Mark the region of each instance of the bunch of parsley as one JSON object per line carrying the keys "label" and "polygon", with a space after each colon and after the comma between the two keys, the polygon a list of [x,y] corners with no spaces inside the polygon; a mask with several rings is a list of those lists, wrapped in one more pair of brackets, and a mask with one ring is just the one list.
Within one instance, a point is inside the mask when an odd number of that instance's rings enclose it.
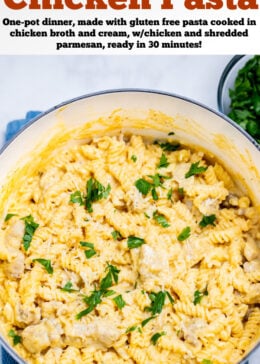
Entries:
{"label": "bunch of parsley", "polygon": [[229,90],[229,94],[231,101],[230,108],[231,110],[228,116],[241,126],[245,130],[260,144],[260,55],[256,55],[248,61],[243,68],[240,69],[235,81],[234,88]]}

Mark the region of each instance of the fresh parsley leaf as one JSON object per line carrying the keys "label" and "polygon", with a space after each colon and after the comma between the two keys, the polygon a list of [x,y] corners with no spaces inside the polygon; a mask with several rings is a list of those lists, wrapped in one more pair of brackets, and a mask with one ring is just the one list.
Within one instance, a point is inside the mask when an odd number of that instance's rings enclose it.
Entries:
{"label": "fresh parsley leaf", "polygon": [[175,151],[179,149],[180,147],[180,143],[176,142],[164,142],[166,143],[155,142],[155,144],[157,144],[161,147],[163,151]]}
{"label": "fresh parsley leaf", "polygon": [[196,305],[200,303],[203,297],[204,296],[208,296],[208,293],[207,288],[203,291],[196,290],[194,293],[194,298],[193,302],[195,306]]}
{"label": "fresh parsley leaf", "polygon": [[114,283],[118,283],[118,275],[120,271],[114,266],[110,264],[108,264],[106,268],[106,271],[108,271],[107,275],[101,280],[100,284],[100,288],[103,292],[104,291],[111,287],[114,280]]}
{"label": "fresh parsley leaf", "polygon": [[147,324],[153,319],[157,317],[158,316],[152,316],[146,319],[141,322],[141,326],[143,327]]}
{"label": "fresh parsley leaf", "polygon": [[166,332],[162,331],[164,332],[160,332],[159,334],[159,332],[154,334],[151,338],[151,341],[153,345],[157,345],[156,344],[158,340],[161,336],[166,335]]}
{"label": "fresh parsley leaf", "polygon": [[103,293],[103,297],[108,297],[114,295],[116,292],[113,290],[107,290]]}
{"label": "fresh parsley leaf", "polygon": [[163,152],[160,158],[159,165],[158,163],[157,168],[165,168],[169,166],[169,163],[165,154]]}
{"label": "fresh parsley leaf", "polygon": [[171,304],[174,304],[174,300],[170,293],[167,291],[165,291],[168,298]]}
{"label": "fresh parsley leaf", "polygon": [[36,230],[39,226],[39,224],[35,222],[33,216],[31,215],[29,215],[20,219],[25,221],[25,231],[22,239],[24,248],[26,252],[29,249],[33,236]]}
{"label": "fresh parsley leaf", "polygon": [[208,359],[203,359],[201,363],[202,364],[213,364],[213,361],[212,361]]}
{"label": "fresh parsley leaf", "polygon": [[148,177],[152,179],[152,186],[157,187],[162,186],[161,178],[165,177],[160,175],[161,174],[156,173],[155,175],[148,175]]}
{"label": "fresh parsley leaf", "polygon": [[113,300],[119,309],[122,309],[126,304],[126,303],[123,298],[121,294],[113,298]]}
{"label": "fresh parsley leaf", "polygon": [[235,80],[233,89],[228,90],[231,102],[230,107],[231,112],[227,115],[232,119],[250,134],[260,144],[260,90],[259,86],[260,82],[260,55],[256,55],[249,59],[238,72]]}
{"label": "fresh parsley leaf", "polygon": [[179,241],[183,241],[190,237],[191,230],[192,229],[188,226],[184,228],[178,236],[177,238]]}
{"label": "fresh parsley leaf", "polygon": [[93,311],[98,304],[102,302],[101,297],[103,293],[103,292],[99,290],[92,291],[92,294],[89,296],[85,296],[83,300],[88,306],[88,308],[80,312],[76,315],[76,319],[80,320],[83,316],[87,315]]}
{"label": "fresh parsley leaf", "polygon": [[84,251],[86,258],[89,259],[93,256],[97,254],[94,248],[94,244],[89,242],[85,242],[81,241],[80,244],[82,247],[86,247],[90,249]]}
{"label": "fresh parsley leaf", "polygon": [[94,244],[90,242],[86,242],[80,241],[80,245],[83,247],[87,247],[93,249],[94,249]]}
{"label": "fresh parsley leaf", "polygon": [[51,264],[51,261],[46,259],[39,258],[37,259],[33,259],[33,262],[37,262],[41,264],[49,274],[53,274],[53,268]]}
{"label": "fresh parsley leaf", "polygon": [[155,188],[153,187],[151,191],[151,192],[153,199],[154,200],[158,200],[158,195]]}
{"label": "fresh parsley leaf", "polygon": [[166,296],[166,292],[164,291],[160,291],[157,293],[153,292],[149,294],[149,297],[151,301],[151,305],[150,307],[146,307],[145,310],[148,311],[152,312],[152,314],[153,316],[162,312],[162,309],[164,305]]}
{"label": "fresh parsley leaf", "polygon": [[136,330],[137,328],[136,324],[135,326],[132,326],[127,329],[125,333],[127,334]]}
{"label": "fresh parsley leaf", "polygon": [[93,249],[87,249],[89,250],[85,250],[85,252],[84,252],[87,259],[89,259],[95,255],[97,254],[95,250]]}
{"label": "fresh parsley leaf", "polygon": [[140,191],[139,192],[143,194],[143,195],[147,195],[149,192],[152,186],[152,184],[145,180],[141,178],[142,179],[138,179],[135,183],[136,188]]}
{"label": "fresh parsley leaf", "polygon": [[17,216],[17,214],[12,213],[8,213],[5,217],[4,221],[6,222],[10,220],[13,216]]}
{"label": "fresh parsley leaf", "polygon": [[14,346],[22,342],[22,337],[16,334],[16,333],[12,328],[10,331],[9,329],[8,336],[11,337],[13,340],[13,344]]}
{"label": "fresh parsley leaf", "polygon": [[184,196],[184,192],[185,194],[184,189],[185,188],[180,187],[179,189],[178,187],[178,193],[181,200]]}
{"label": "fresh parsley leaf", "polygon": [[171,200],[173,192],[173,190],[174,189],[170,188],[167,193],[167,199],[170,200]]}
{"label": "fresh parsley leaf", "polygon": [[165,228],[169,227],[170,225],[164,215],[158,213],[158,211],[155,211],[153,214],[153,219],[160,225]]}
{"label": "fresh parsley leaf", "polygon": [[145,212],[144,211],[144,216],[149,219],[152,218]]}
{"label": "fresh parsley leaf", "polygon": [[105,188],[100,182],[95,179],[91,178],[87,181],[86,188],[85,206],[88,212],[93,212],[92,203],[97,201],[103,198],[107,198],[111,190],[111,188],[110,184]]}
{"label": "fresh parsley leaf", "polygon": [[61,288],[62,291],[70,293],[78,291],[78,290],[72,288],[73,285],[72,282],[68,281],[64,286],[64,287]]}
{"label": "fresh parsley leaf", "polygon": [[132,155],[131,158],[132,161],[135,162],[137,161],[137,156],[136,155]]}
{"label": "fresh parsley leaf", "polygon": [[120,232],[115,230],[111,233],[111,234],[114,240],[121,240],[123,238]]}
{"label": "fresh parsley leaf", "polygon": [[212,215],[203,215],[203,217],[201,221],[199,222],[199,226],[203,228],[204,227],[209,226],[207,225],[211,225],[215,226],[215,223],[216,217],[213,213]]}
{"label": "fresh parsley leaf", "polygon": [[132,249],[137,248],[144,244],[145,244],[145,240],[142,238],[137,237],[133,236],[129,236],[127,240],[127,244],[129,249]]}
{"label": "fresh parsley leaf", "polygon": [[70,202],[74,203],[78,203],[80,205],[84,205],[84,198],[83,194],[79,191],[76,191],[70,195]]}
{"label": "fresh parsley leaf", "polygon": [[185,175],[185,178],[188,178],[194,175],[197,175],[202,173],[206,171],[208,167],[206,166],[207,167],[201,166],[199,166],[200,161],[199,161],[195,163],[192,163],[189,170]]}

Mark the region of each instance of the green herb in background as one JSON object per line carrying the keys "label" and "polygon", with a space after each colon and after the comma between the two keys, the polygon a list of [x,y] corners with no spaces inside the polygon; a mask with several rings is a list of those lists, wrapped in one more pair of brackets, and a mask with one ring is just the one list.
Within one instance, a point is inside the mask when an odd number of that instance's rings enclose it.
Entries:
{"label": "green herb in background", "polygon": [[241,126],[244,129],[260,144],[260,55],[256,55],[248,61],[243,68],[239,70],[235,81],[234,88],[229,90],[229,94],[231,101],[230,108],[231,110],[228,116]]}

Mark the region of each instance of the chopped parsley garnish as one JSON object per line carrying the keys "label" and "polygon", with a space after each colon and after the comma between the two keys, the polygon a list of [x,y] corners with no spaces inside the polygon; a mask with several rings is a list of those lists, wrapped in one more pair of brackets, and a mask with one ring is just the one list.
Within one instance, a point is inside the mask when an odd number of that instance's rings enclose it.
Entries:
{"label": "chopped parsley garnish", "polygon": [[114,266],[110,264],[108,264],[106,268],[106,271],[108,271],[107,275],[102,279],[100,283],[100,287],[101,291],[105,291],[106,290],[110,287],[112,286],[114,280],[114,283],[118,283],[118,275],[120,271]]}
{"label": "chopped parsley garnish", "polygon": [[13,340],[13,344],[14,346],[22,342],[22,337],[16,334],[16,333],[12,328],[10,331],[9,329],[8,336],[11,337]]}
{"label": "chopped parsley garnish", "polygon": [[133,236],[129,236],[127,240],[127,244],[129,249],[132,249],[137,248],[144,244],[145,244],[145,240],[141,238]]}
{"label": "chopped parsley garnish", "polygon": [[153,316],[162,312],[162,309],[164,305],[166,296],[166,292],[164,291],[160,291],[157,293],[151,292],[149,295],[149,297],[151,301],[151,305],[150,307],[146,307],[145,310],[151,312]]}
{"label": "chopped parsley garnish", "polygon": [[118,275],[120,271],[114,266],[110,264],[107,264],[106,271],[109,271],[108,272],[105,277],[101,280],[100,284],[100,288],[101,289],[92,291],[91,295],[90,296],[86,296],[82,299],[88,306],[86,309],[80,312],[76,315],[76,319],[80,319],[84,316],[87,315],[94,310],[97,305],[102,302],[102,297],[108,297],[116,293],[116,292],[112,290],[108,290],[112,285],[114,281],[114,283],[118,283]]}
{"label": "chopped parsley garnish", "polygon": [[111,234],[114,240],[121,240],[123,238],[120,232],[115,230],[111,233]]}
{"label": "chopped parsley garnish", "polygon": [[132,161],[135,162],[137,161],[137,156],[136,155],[132,155],[131,158]]}
{"label": "chopped parsley garnish", "polygon": [[158,200],[158,195],[155,188],[160,187],[164,188],[163,187],[162,182],[163,184],[163,179],[167,179],[170,178],[170,177],[158,174],[157,172],[155,175],[150,175],[146,176],[148,177],[153,181],[151,182],[150,182],[142,178],[137,180],[135,183],[136,188],[145,196],[151,191],[152,196],[154,200]]}
{"label": "chopped parsley garnish", "polygon": [[114,295],[116,292],[113,290],[107,290],[103,293],[103,297],[108,297]]}
{"label": "chopped parsley garnish", "polygon": [[211,225],[215,226],[215,223],[216,217],[213,213],[212,215],[203,215],[203,217],[201,221],[199,222],[199,226],[203,228],[204,227],[209,226],[207,225]]}
{"label": "chopped parsley garnish", "polygon": [[35,222],[33,216],[31,215],[29,215],[20,219],[25,221],[25,231],[22,239],[24,248],[26,252],[29,249],[33,236],[36,230],[39,226],[39,224]]}
{"label": "chopped parsley garnish", "polygon": [[84,252],[87,259],[89,259],[93,256],[97,254],[94,248],[94,244],[89,242],[85,242],[81,241],[80,244],[82,247],[86,247],[90,249],[85,250]]}
{"label": "chopped parsley garnish", "polygon": [[12,213],[8,213],[5,217],[4,221],[6,222],[10,220],[13,216],[17,216],[17,214]]}
{"label": "chopped parsley garnish", "polygon": [[174,304],[174,300],[170,293],[167,291],[165,291],[168,298],[171,304]]}
{"label": "chopped parsley garnish", "polygon": [[136,325],[134,326],[132,326],[127,329],[125,333],[127,334],[128,333],[132,332],[136,330],[138,326]]}
{"label": "chopped parsley garnish", "polygon": [[87,247],[91,249],[94,249],[94,244],[90,242],[86,242],[80,241],[80,245],[83,247]]}
{"label": "chopped parsley garnish", "polygon": [[95,255],[97,254],[95,250],[93,249],[87,249],[89,250],[85,250],[85,252],[84,252],[87,259],[89,259]]}
{"label": "chopped parsley garnish", "polygon": [[170,188],[167,193],[167,199],[170,200],[171,200],[173,192],[173,188]]}
{"label": "chopped parsley garnish", "polygon": [[113,300],[119,309],[122,309],[126,304],[126,303],[123,298],[122,295],[119,295],[115,297],[114,296]]}
{"label": "chopped parsley garnish", "polygon": [[193,302],[195,306],[196,305],[200,303],[203,297],[204,296],[208,296],[208,293],[207,288],[203,291],[196,290],[194,293],[194,298]]}
{"label": "chopped parsley garnish", "polygon": [[84,196],[81,192],[77,190],[78,191],[76,191],[70,195],[70,202],[74,203],[78,203],[80,205],[84,205]]}
{"label": "chopped parsley garnish", "polygon": [[158,316],[152,316],[146,319],[141,322],[141,326],[143,327],[148,324],[151,320],[156,318]]}
{"label": "chopped parsley garnish", "polygon": [[151,338],[151,341],[153,345],[157,345],[156,344],[158,340],[161,336],[166,335],[166,332],[162,331],[163,332],[158,333],[160,332],[154,334]]}
{"label": "chopped parsley garnish", "polygon": [[168,221],[167,220],[164,215],[158,213],[158,211],[155,211],[153,214],[153,219],[160,225],[165,228],[169,227],[170,225]]}
{"label": "chopped parsley garnish", "polygon": [[212,361],[208,359],[203,359],[201,363],[202,364],[213,364],[213,361]]}
{"label": "chopped parsley garnish", "polygon": [[179,149],[180,147],[180,143],[176,142],[171,142],[171,143],[169,142],[161,143],[157,141],[154,143],[157,144],[161,147],[163,151],[175,151]]}
{"label": "chopped parsley garnish", "polygon": [[152,218],[145,212],[144,211],[144,216],[149,219]]}
{"label": "chopped parsley garnish", "polygon": [[62,291],[70,293],[79,291],[77,290],[72,288],[73,285],[71,281],[69,281],[63,286],[65,287],[60,288]]}
{"label": "chopped parsley garnish", "polygon": [[111,191],[111,187],[109,183],[106,189],[100,182],[93,178],[91,178],[87,181],[86,186],[86,195],[85,195],[79,191],[73,192],[70,196],[70,202],[74,203],[78,203],[80,205],[84,205],[88,212],[93,212],[92,203],[97,201],[103,198],[106,199]]}
{"label": "chopped parsley garnish", "polygon": [[136,188],[144,195],[147,195],[151,189],[152,185],[151,183],[141,178],[142,179],[138,179],[135,183]]}
{"label": "chopped parsley garnish", "polygon": [[175,135],[175,132],[171,131],[173,132],[169,132],[168,135],[168,136]]}
{"label": "chopped parsley garnish", "polygon": [[165,168],[169,166],[169,163],[165,154],[163,152],[160,158],[159,165],[158,163],[157,168]]}
{"label": "chopped parsley garnish", "polygon": [[51,261],[46,259],[39,258],[37,259],[33,259],[33,262],[37,262],[41,264],[49,274],[53,274],[53,268],[51,264]]}
{"label": "chopped parsley garnish", "polygon": [[88,306],[88,308],[80,312],[76,315],[76,319],[79,319],[93,311],[98,304],[102,302],[101,299],[101,297],[103,293],[101,290],[96,290],[91,292],[93,293],[89,296],[85,296],[83,300]]}
{"label": "chopped parsley garnish", "polygon": [[177,238],[179,241],[183,241],[190,237],[191,230],[192,229],[188,226],[184,228],[178,236]]}
{"label": "chopped parsley garnish", "polygon": [[192,163],[189,170],[185,175],[185,178],[188,178],[194,175],[197,175],[202,173],[206,171],[208,167],[206,166],[207,167],[201,166],[199,166],[200,161],[199,161],[195,163]]}
{"label": "chopped parsley garnish", "polygon": [[86,189],[85,206],[89,213],[93,211],[92,207],[92,203],[97,201],[103,198],[107,198],[111,190],[111,188],[110,184],[105,188],[100,182],[95,179],[91,178],[87,181]]}

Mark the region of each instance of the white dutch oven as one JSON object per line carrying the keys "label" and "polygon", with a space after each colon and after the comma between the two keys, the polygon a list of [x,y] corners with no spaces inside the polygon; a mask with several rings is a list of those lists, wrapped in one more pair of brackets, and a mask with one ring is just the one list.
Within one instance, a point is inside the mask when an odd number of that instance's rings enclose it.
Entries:
{"label": "white dutch oven", "polygon": [[[144,135],[149,135],[158,139],[167,138],[169,132],[175,131],[173,138],[193,146],[201,148],[216,157],[233,175],[236,180],[241,182],[242,186],[248,188],[254,202],[260,204],[260,146],[244,131],[232,121],[223,115],[191,100],[171,94],[148,90],[114,90],[83,96],[61,104],[35,118],[7,145],[2,149],[0,157],[0,186],[2,186],[7,177],[15,168],[17,164],[26,161],[26,156],[37,146],[45,144],[61,125],[70,128],[89,123],[93,135],[116,132],[118,130],[126,130],[137,131]],[[140,123],[140,119],[145,119],[151,109],[161,112],[173,118],[172,122],[168,120],[159,125],[152,120],[146,119],[145,123]],[[117,111],[121,115],[130,115],[130,118],[116,124],[111,125],[97,122],[92,123],[99,118],[108,116]],[[25,363],[4,340],[0,336],[0,342],[11,355],[20,363]],[[131,121],[135,116],[139,119],[136,123]],[[240,363],[245,363],[251,353]]]}

